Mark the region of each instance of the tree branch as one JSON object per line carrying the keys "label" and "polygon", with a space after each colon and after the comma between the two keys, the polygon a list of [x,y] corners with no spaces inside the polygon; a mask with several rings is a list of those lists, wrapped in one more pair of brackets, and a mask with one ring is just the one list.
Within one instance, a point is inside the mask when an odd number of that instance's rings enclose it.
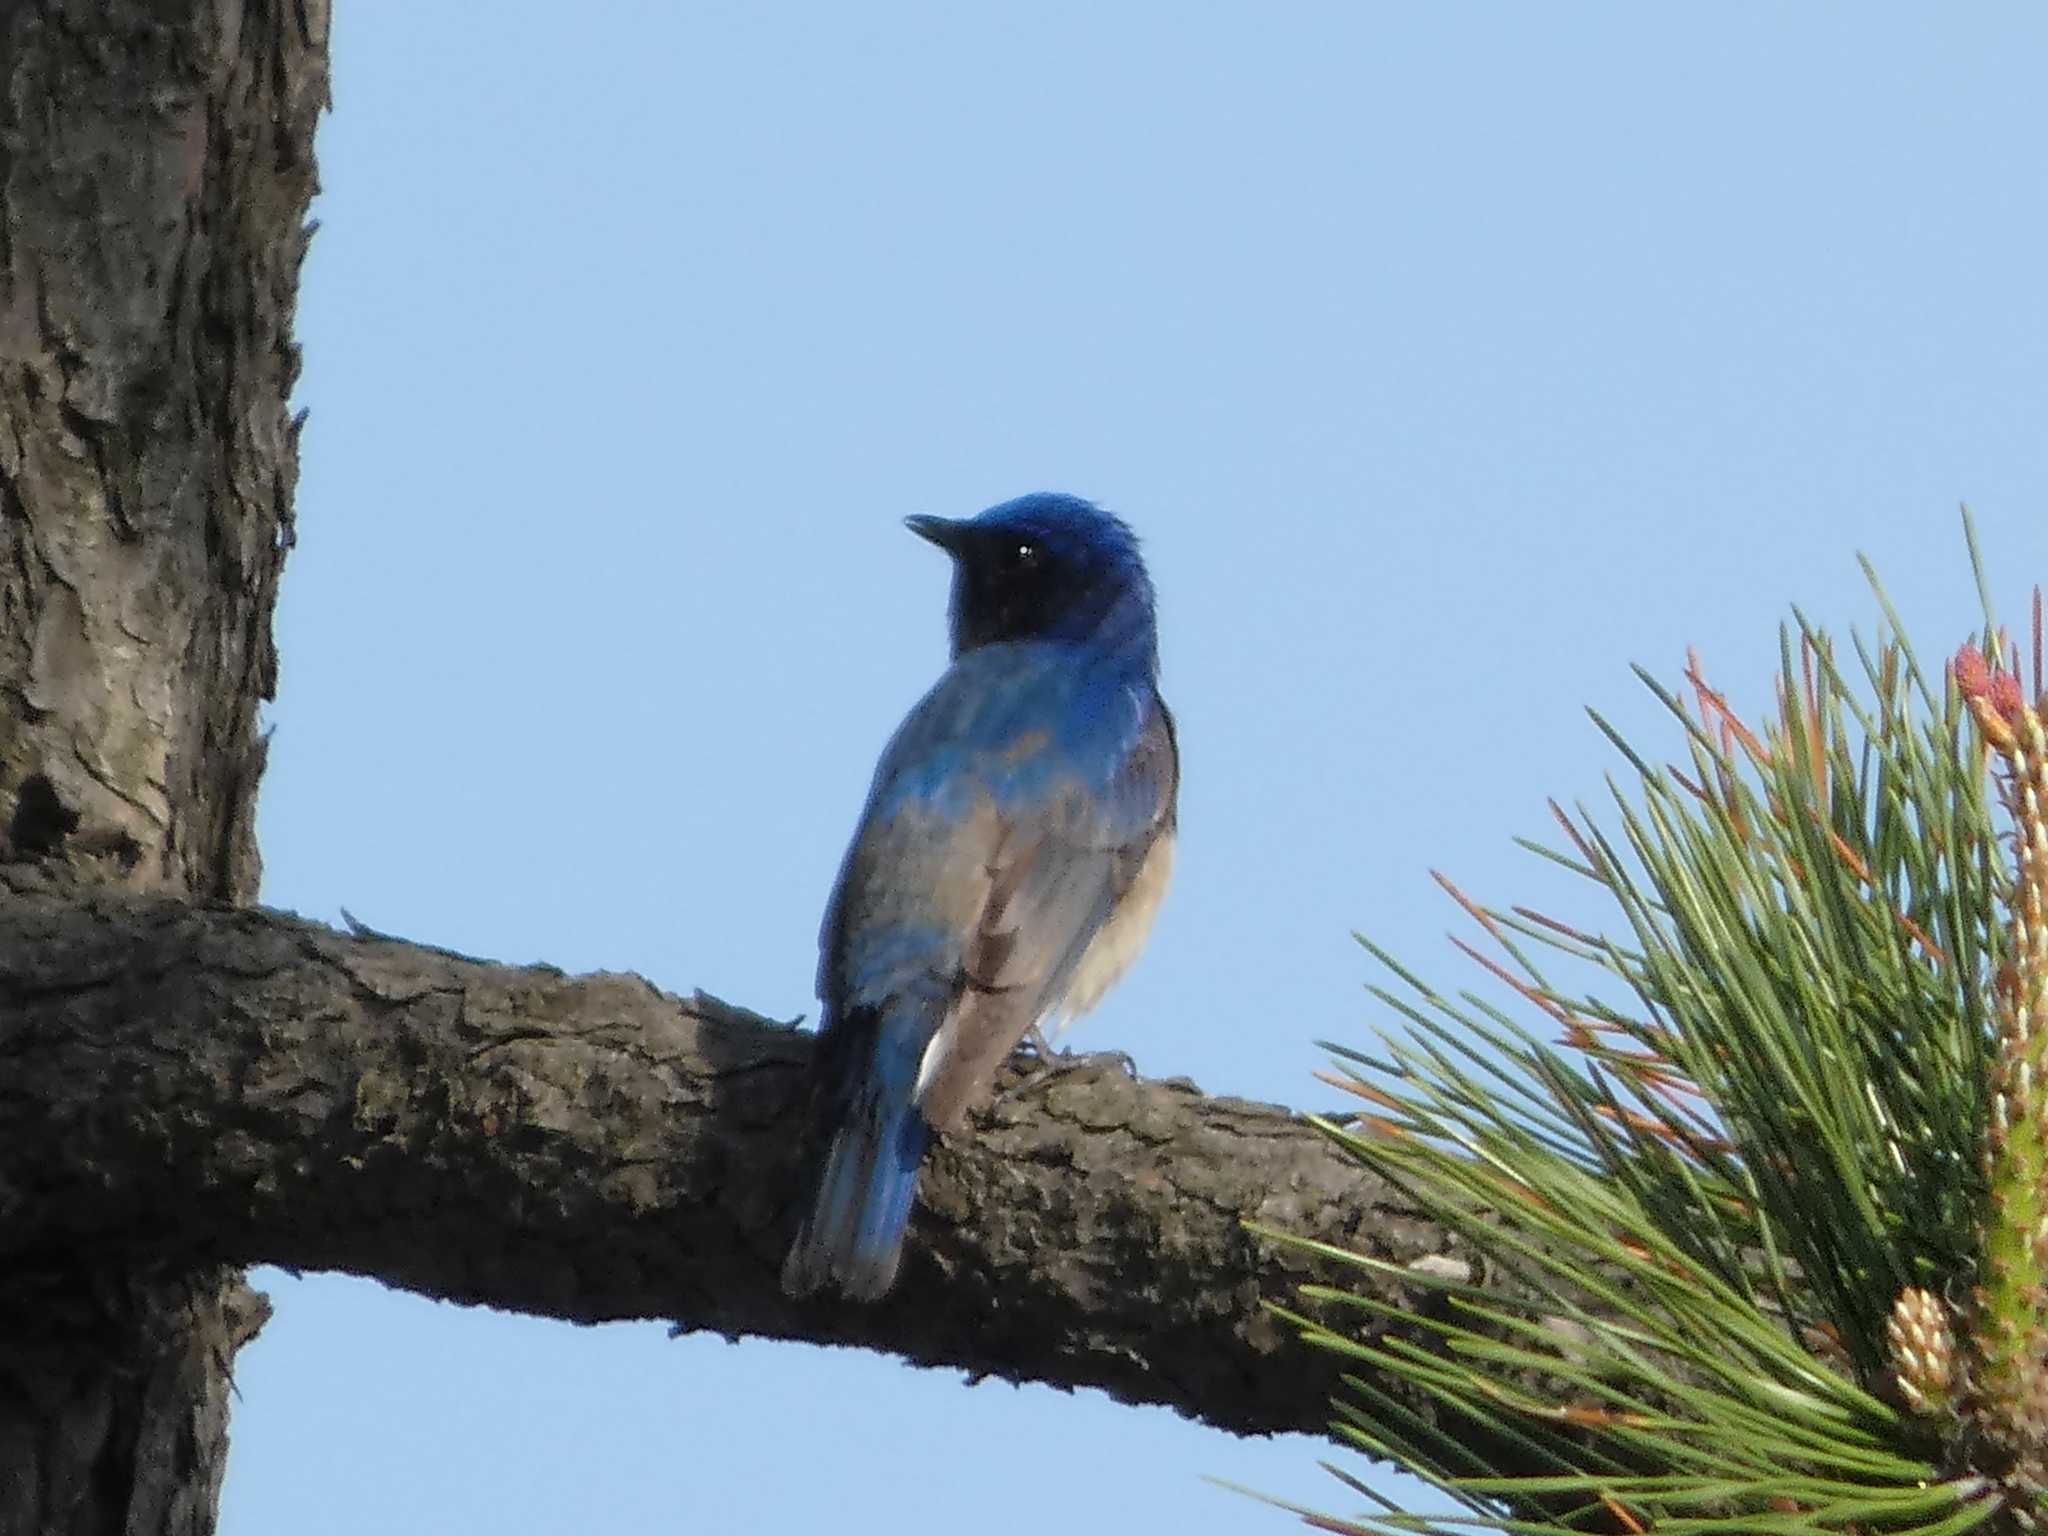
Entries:
{"label": "tree branch", "polygon": [[351,937],[287,915],[99,893],[81,900],[19,888],[0,904],[0,1274],[16,1277],[110,1257],[171,1268],[221,1262],[349,1271],[437,1297],[580,1321],[669,1317],[680,1328],[863,1345],[978,1374],[1101,1387],[1125,1401],[1160,1403],[1238,1433],[1293,1430],[1324,1422],[1335,1364],[1296,1346],[1259,1303],[1294,1298],[1307,1262],[1244,1231],[1245,1218],[1408,1261],[1443,1251],[1443,1232],[1411,1216],[1289,1112],[1091,1066],[997,1104],[928,1164],[903,1281],[879,1306],[788,1302],[776,1282],[799,1191],[811,1037],[704,998],[674,999],[635,977],[501,966],[379,936]]}

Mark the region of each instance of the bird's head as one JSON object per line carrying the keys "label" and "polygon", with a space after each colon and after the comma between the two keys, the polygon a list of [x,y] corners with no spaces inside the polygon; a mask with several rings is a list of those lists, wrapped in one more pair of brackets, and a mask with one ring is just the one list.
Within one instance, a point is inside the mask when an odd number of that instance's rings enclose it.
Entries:
{"label": "bird's head", "polygon": [[1153,592],[1133,533],[1125,523],[1081,498],[1057,493],[1036,493],[997,505],[968,520],[915,516],[905,520],[913,532],[944,549],[954,562],[950,628],[954,655],[999,641],[1056,640],[1087,642],[1151,659],[1157,647]]}

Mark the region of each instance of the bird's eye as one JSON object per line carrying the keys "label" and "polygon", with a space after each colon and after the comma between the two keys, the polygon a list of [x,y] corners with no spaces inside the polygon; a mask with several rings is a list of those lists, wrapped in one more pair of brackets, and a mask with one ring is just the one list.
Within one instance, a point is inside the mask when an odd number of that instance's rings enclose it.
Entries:
{"label": "bird's eye", "polygon": [[1037,565],[1041,556],[1040,547],[1032,541],[1021,540],[1005,549],[1003,564],[1013,573],[1026,571]]}

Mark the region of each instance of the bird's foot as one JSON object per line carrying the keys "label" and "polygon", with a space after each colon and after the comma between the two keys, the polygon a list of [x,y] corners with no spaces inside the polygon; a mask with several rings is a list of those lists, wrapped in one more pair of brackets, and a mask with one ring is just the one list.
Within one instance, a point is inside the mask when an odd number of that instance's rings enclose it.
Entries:
{"label": "bird's foot", "polygon": [[1134,1058],[1120,1050],[1081,1053],[1053,1048],[1040,1030],[1034,1027],[1026,1039],[1040,1065],[1021,1079],[998,1093],[994,1102],[999,1103],[1023,1096],[1064,1075],[1080,1070],[1100,1070],[1111,1062],[1128,1077],[1136,1080],[1138,1073]]}

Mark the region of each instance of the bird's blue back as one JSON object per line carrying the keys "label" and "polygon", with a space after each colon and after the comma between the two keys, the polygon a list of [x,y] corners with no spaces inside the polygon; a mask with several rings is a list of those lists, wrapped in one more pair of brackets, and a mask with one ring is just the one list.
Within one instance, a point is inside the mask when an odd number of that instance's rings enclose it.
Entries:
{"label": "bird's blue back", "polygon": [[[892,1281],[920,1161],[932,1132],[957,1129],[1001,1063],[1035,1024],[1091,1005],[1140,945],[1170,864],[1178,768],[1171,719],[1157,691],[1150,587],[1123,525],[1070,498],[1033,498],[944,529],[964,544],[955,561],[1005,558],[1002,537],[1043,538],[1092,587],[1061,608],[1056,583],[1040,594],[1055,612],[1008,618],[1018,637],[976,640],[973,604],[997,601],[956,582],[954,663],[905,720],[886,749],[824,918],[818,988],[824,1008],[821,1049],[834,1135],[814,1211],[789,1254],[784,1286],[799,1294],[830,1283],[854,1297],[877,1296]],[[1048,527],[1012,512],[1050,504],[1061,521]]]}

